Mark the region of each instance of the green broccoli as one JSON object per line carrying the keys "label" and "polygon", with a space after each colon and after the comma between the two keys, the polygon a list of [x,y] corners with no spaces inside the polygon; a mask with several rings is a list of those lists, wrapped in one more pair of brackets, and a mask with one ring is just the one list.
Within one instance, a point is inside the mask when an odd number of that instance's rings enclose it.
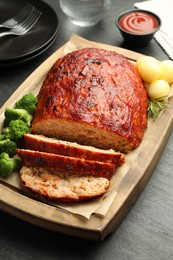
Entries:
{"label": "green broccoli", "polygon": [[1,141],[5,139],[5,135],[1,133],[0,134],[0,141]]}
{"label": "green broccoli", "polygon": [[7,139],[3,140],[1,140],[0,143],[0,154],[4,152],[6,153],[11,157],[15,155],[17,147],[17,145],[14,141]]}
{"label": "green broccoli", "polygon": [[28,125],[30,126],[33,116],[30,114],[24,109],[20,109],[6,108],[5,113],[5,115],[4,126],[8,126],[11,121],[13,120],[17,120],[19,119],[23,121]]}
{"label": "green broccoli", "polygon": [[22,165],[21,161],[15,158],[10,158],[8,154],[6,153],[1,153],[0,156],[0,177],[5,178],[9,177],[13,171],[17,170],[21,170],[20,169]]}
{"label": "green broccoli", "polygon": [[8,139],[9,139],[17,143],[21,138],[22,140],[23,135],[28,132],[29,132],[30,128],[29,127],[26,123],[19,119],[17,120],[12,120],[9,124],[9,126],[2,129],[2,133],[5,134],[5,138]]}
{"label": "green broccoli", "polygon": [[27,110],[30,114],[33,114],[35,110],[37,103],[37,98],[32,94],[34,93],[29,93],[25,95],[22,98],[16,102],[15,107],[18,108]]}

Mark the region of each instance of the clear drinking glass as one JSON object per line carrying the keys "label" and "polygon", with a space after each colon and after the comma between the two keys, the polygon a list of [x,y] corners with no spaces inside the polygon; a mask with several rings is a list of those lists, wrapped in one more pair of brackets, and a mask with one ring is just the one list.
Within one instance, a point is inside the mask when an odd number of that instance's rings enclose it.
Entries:
{"label": "clear drinking glass", "polygon": [[74,24],[81,26],[91,26],[99,22],[103,17],[106,11],[110,8],[111,2],[111,0],[60,0],[60,4],[61,8],[65,14],[69,17]]}

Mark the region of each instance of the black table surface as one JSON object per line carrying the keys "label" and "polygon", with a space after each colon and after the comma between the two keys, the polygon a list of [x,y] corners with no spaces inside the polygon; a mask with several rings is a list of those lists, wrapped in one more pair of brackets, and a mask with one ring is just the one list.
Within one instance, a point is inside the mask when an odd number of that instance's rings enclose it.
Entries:
{"label": "black table surface", "polygon": [[[32,225],[14,217],[0,210],[0,259],[4,260],[7,259],[69,259],[111,260],[115,259],[144,260],[168,260],[173,259],[173,162],[172,158],[173,150],[173,133],[172,133],[160,159],[146,187],[133,207],[122,223],[116,231],[101,242],[90,241],[79,238],[71,237],[43,229]],[[89,40],[100,42],[133,50],[147,55],[151,55],[161,60],[168,59],[166,54],[154,39],[148,46],[137,48],[133,48],[125,44],[114,22],[117,15],[123,11],[133,8],[134,0],[112,0],[112,5],[102,21],[95,26],[83,28],[72,24],[61,11],[59,5],[58,0],[45,0],[57,13],[59,20],[59,27],[56,39],[50,48],[42,54],[36,58],[23,64],[0,69],[0,104],[1,106],[29,75],[46,59],[56,50],[66,42],[67,42],[73,32]]]}

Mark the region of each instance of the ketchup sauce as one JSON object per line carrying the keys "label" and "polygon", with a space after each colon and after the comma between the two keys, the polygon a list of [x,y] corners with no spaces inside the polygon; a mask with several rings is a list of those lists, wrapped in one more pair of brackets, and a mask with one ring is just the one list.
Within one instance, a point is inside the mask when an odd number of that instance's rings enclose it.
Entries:
{"label": "ketchup sauce", "polygon": [[159,24],[155,17],[150,14],[144,12],[140,12],[136,11],[136,12],[129,13],[122,16],[119,21],[119,24],[122,29],[128,32],[138,34],[150,33],[151,32],[157,28]]}

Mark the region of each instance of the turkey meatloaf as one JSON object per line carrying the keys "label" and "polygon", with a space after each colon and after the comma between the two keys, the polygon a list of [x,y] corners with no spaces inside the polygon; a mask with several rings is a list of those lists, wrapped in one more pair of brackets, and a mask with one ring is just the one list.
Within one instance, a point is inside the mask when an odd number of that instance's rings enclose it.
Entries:
{"label": "turkey meatloaf", "polygon": [[107,150],[99,149],[94,147],[81,145],[75,142],[71,142],[55,139],[57,138],[52,138],[46,137],[42,135],[30,134],[25,134],[24,136],[25,144],[25,148],[27,149],[44,152],[62,155],[66,156],[79,158],[89,160],[104,162],[115,164],[118,166],[123,164],[125,162],[125,158],[124,154],[115,151],[111,149]]}
{"label": "turkey meatloaf", "polygon": [[142,82],[134,65],[123,56],[115,52],[93,48],[86,48],[69,53],[56,61],[45,79],[38,95],[38,103],[32,125],[32,133],[40,134],[70,141],[76,141],[80,143],[106,149],[112,148],[117,151],[127,152],[138,146],[141,142],[147,125],[147,92]]}
{"label": "turkey meatloaf", "polygon": [[102,176],[109,179],[112,177],[116,170],[117,166],[116,164],[101,162],[99,161],[87,160],[79,158],[72,157],[55,154],[37,151],[25,149],[17,149],[16,152],[17,154],[21,159],[24,165],[35,167],[39,167],[58,170],[62,172],[71,172],[81,174],[89,175]]}
{"label": "turkey meatloaf", "polygon": [[92,199],[98,197],[102,195],[106,192],[109,187],[110,183],[107,178],[91,176],[92,175],[82,175],[74,173],[66,173],[58,171],[37,167],[23,166],[20,172],[21,181],[25,187],[40,196],[40,195],[50,200],[60,202],[72,202]]}

